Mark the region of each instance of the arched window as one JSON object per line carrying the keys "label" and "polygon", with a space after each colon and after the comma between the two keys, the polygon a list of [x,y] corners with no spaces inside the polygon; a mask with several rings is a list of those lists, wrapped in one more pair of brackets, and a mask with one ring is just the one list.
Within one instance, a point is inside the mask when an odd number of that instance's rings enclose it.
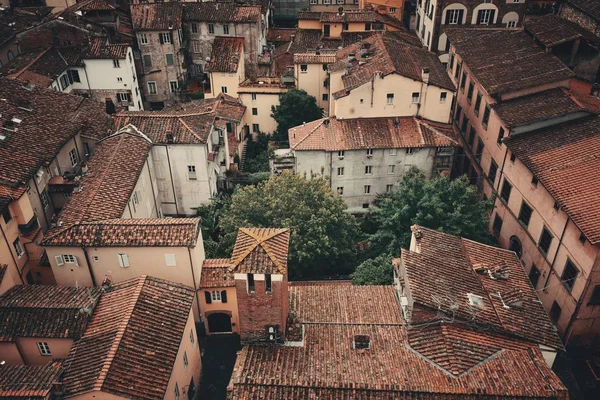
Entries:
{"label": "arched window", "polygon": [[508,28],[512,28],[516,27],[519,21],[519,15],[515,12],[510,12],[506,14],[505,14],[503,18],[502,19],[502,23]]}
{"label": "arched window", "polygon": [[516,253],[519,258],[521,258],[522,254],[522,245],[520,241],[517,236],[511,236],[509,240],[509,250],[513,251]]}
{"label": "arched window", "polygon": [[474,8],[472,17],[471,24],[484,25],[489,25],[497,23],[498,9],[494,4],[488,3],[484,3]]}
{"label": "arched window", "polygon": [[453,3],[444,8],[442,12],[442,24],[449,25],[463,25],[466,21],[467,7],[462,4],[458,3]]}

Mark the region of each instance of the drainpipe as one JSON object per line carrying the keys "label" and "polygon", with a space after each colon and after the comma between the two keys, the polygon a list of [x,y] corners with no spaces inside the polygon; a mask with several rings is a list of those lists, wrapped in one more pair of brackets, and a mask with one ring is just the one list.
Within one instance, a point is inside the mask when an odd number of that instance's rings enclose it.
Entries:
{"label": "drainpipe", "polygon": [[17,270],[20,279],[23,285],[25,284],[25,283],[22,277],[22,270],[19,270],[18,264],[13,253],[11,249],[11,244],[10,244],[2,226],[0,224],[0,232],[1,232],[4,239],[7,244],[7,248],[9,249],[9,252]]}
{"label": "drainpipe", "polygon": [[154,203],[157,215],[158,215],[158,207],[156,201],[156,196],[153,185],[151,171],[150,173],[150,168],[148,160],[148,157],[146,160],[146,164],[148,168],[148,172],[150,179],[150,184],[152,191]]}
{"label": "drainpipe", "polygon": [[563,342],[563,344],[567,342],[571,332],[572,326],[576,319],[577,319],[577,315],[580,309],[583,302],[583,297],[587,292],[591,283],[591,279],[587,279],[587,281],[584,289],[581,296],[580,301],[578,301],[575,309],[573,313],[570,318],[569,322],[565,330],[565,332],[562,338]]}
{"label": "drainpipe", "polygon": [[96,287],[97,287],[97,283],[96,282],[95,277],[91,268],[91,265],[88,253],[85,247],[82,246],[81,248],[83,251],[86,262],[93,286]]}
{"label": "drainpipe", "polygon": [[169,154],[168,145],[165,146],[166,152],[167,160],[169,168],[170,179],[173,192],[175,205],[176,209],[176,215],[179,216],[178,206],[177,201],[173,179],[173,177]]}
{"label": "drainpipe", "polygon": [[195,293],[197,307],[198,309],[198,316],[201,321],[201,316],[201,312],[199,300],[198,289],[196,285],[196,283],[193,264],[193,260],[190,247],[188,247],[189,258],[190,262],[190,267],[192,275]]}
{"label": "drainpipe", "polygon": [[23,364],[27,364],[26,360],[24,356],[21,348],[18,342],[18,340],[16,340],[15,343],[16,348],[23,362]]}

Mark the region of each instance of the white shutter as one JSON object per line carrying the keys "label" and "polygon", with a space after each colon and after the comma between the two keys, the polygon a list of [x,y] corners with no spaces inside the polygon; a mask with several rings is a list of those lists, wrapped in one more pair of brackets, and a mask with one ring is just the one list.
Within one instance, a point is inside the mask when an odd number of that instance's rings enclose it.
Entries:
{"label": "white shutter", "polygon": [[58,267],[64,265],[64,260],[62,255],[56,255],[55,257],[55,261]]}
{"label": "white shutter", "polygon": [[170,267],[172,266],[176,266],[176,261],[175,254],[165,254],[165,256],[166,266]]}
{"label": "white shutter", "polygon": [[74,264],[79,267],[80,265],[76,256],[73,256]]}
{"label": "white shutter", "polygon": [[128,255],[123,253],[119,254],[118,255],[119,263],[120,267],[124,267],[123,268],[129,267],[129,262]]}

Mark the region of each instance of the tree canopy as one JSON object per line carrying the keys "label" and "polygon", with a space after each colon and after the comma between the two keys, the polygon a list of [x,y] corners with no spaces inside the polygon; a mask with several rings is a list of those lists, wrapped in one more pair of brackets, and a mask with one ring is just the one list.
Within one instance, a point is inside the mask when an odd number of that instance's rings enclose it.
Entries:
{"label": "tree canopy", "polygon": [[291,227],[289,263],[289,278],[315,278],[350,273],[357,251],[358,224],[355,219],[345,211],[346,207],[342,199],[333,195],[325,178],[314,176],[307,179],[303,176],[283,173],[258,184],[237,189],[232,196],[230,205],[220,218],[220,226],[224,234],[221,240],[224,248],[232,249],[239,227]]}
{"label": "tree canopy", "polygon": [[322,110],[317,106],[316,99],[312,96],[308,95],[306,91],[294,89],[287,92],[282,95],[278,106],[272,106],[272,112],[271,116],[278,124],[277,130],[275,134],[275,140],[282,142],[288,142],[288,130],[293,127],[300,125],[305,122],[313,121],[322,118]]}
{"label": "tree canopy", "polygon": [[360,264],[352,275],[352,283],[355,285],[389,285],[393,283],[393,275],[392,256],[388,254],[382,254],[373,259],[369,259]]}
{"label": "tree canopy", "polygon": [[416,168],[412,168],[402,179],[396,191],[378,195],[368,216],[369,225],[377,229],[369,236],[370,253],[374,255],[383,254],[399,254],[401,248],[408,248],[411,236],[411,225],[416,224],[485,243],[491,243],[491,237],[487,228],[489,213],[493,206],[493,201],[480,201],[476,188],[470,185],[466,176],[453,180],[443,176],[427,181],[424,173]]}

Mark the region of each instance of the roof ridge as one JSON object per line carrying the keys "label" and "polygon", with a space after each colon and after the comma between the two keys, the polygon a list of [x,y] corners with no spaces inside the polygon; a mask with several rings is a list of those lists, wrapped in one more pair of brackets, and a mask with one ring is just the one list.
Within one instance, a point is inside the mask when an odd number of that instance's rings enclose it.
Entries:
{"label": "roof ridge", "polygon": [[[190,126],[182,119],[184,117],[179,116],[177,119],[189,132],[201,142],[202,142],[202,140]],[[213,123],[214,125],[214,120]]]}
{"label": "roof ridge", "polygon": [[[315,132],[323,123],[323,121],[327,118],[323,118],[317,121],[320,121],[320,123],[316,124],[316,126],[302,139],[297,143],[296,142],[295,146],[291,148],[293,149],[297,147]],[[337,119],[334,117],[328,117],[327,119],[331,120],[332,119]],[[295,129],[296,127],[292,128],[290,129]],[[315,121],[310,121],[313,122]]]}
{"label": "roof ridge", "polygon": [[34,64],[51,49],[52,49],[52,46],[50,46],[44,50],[29,63],[19,71],[11,75],[17,78],[26,71]]}
{"label": "roof ridge", "polygon": [[116,354],[121,343],[127,327],[128,326],[132,315],[134,311],[143,288],[146,283],[147,276],[145,275],[139,278],[133,293],[126,308],[122,310],[123,316],[117,328],[117,332],[110,349],[108,351],[106,359],[104,361],[98,377],[94,385],[94,389],[101,391]]}
{"label": "roof ridge", "polygon": [[256,242],[247,248],[245,252],[240,256],[238,256],[236,261],[232,260],[233,267],[235,267],[241,263],[250,253],[260,246],[267,254],[271,260],[279,269],[283,269],[283,267],[279,261],[273,255],[270,249],[268,250],[262,244],[267,241],[280,234],[286,231],[286,228],[282,228],[282,230],[275,228],[275,231],[271,233],[264,237],[260,237],[252,232],[249,228],[240,228],[240,232],[245,234],[256,240]]}

